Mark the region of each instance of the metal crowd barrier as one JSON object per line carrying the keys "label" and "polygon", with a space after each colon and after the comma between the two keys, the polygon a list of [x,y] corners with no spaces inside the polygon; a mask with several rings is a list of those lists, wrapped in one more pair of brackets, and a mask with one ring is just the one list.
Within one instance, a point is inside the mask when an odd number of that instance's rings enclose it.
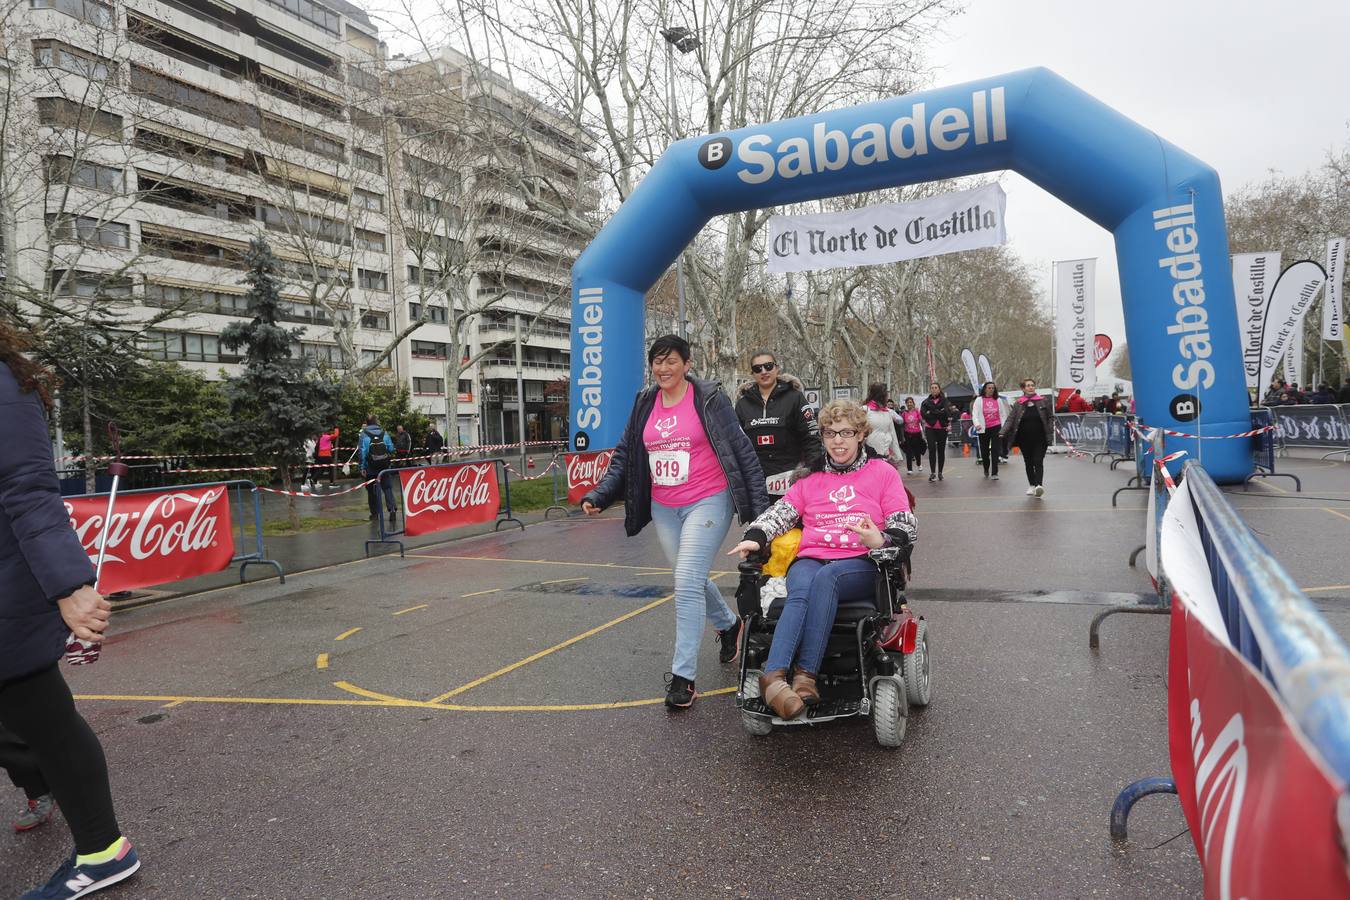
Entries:
{"label": "metal crowd barrier", "polygon": [[[1269,551],[1259,542],[1200,465],[1188,460],[1182,469],[1195,505],[1197,530],[1209,566],[1210,580],[1233,648],[1270,683],[1302,733],[1342,785],[1350,784],[1350,650]],[[1138,798],[1150,793],[1177,792],[1173,780],[1153,778],[1130,785],[1118,797],[1111,813],[1112,837],[1125,838],[1129,809]],[[1341,826],[1343,838],[1349,822],[1350,798],[1341,795]]]}
{"label": "metal crowd barrier", "polygon": [[1252,437],[1253,461],[1256,470],[1244,480],[1244,484],[1249,483],[1255,478],[1286,477],[1293,479],[1297,491],[1301,491],[1301,478],[1291,473],[1276,472],[1276,460],[1279,443],[1279,431],[1273,411],[1266,407],[1258,407],[1251,410],[1252,429],[1264,428],[1273,424],[1277,425],[1276,429],[1263,432]]}
{"label": "metal crowd barrier", "polygon": [[1336,455],[1350,455],[1350,404],[1312,404],[1308,405],[1280,406],[1266,408],[1273,416],[1278,432],[1278,449],[1283,452],[1287,447],[1329,450],[1320,458],[1324,460]]}
{"label": "metal crowd barrier", "polygon": [[[405,543],[397,537],[406,534],[406,523],[402,501],[402,486],[398,476],[408,467],[398,468],[391,467],[379,473],[376,484],[366,487],[367,493],[374,487],[376,503],[376,514],[379,527],[379,538],[365,541],[365,555],[369,557],[371,545],[388,544],[397,544],[401,559],[406,557]],[[495,465],[500,475],[500,504],[493,530],[497,532],[504,523],[512,522],[524,529],[524,522],[512,515],[509,490],[510,476],[505,459],[497,458],[481,458],[477,459],[455,460],[437,465],[457,465],[489,462]],[[394,479],[395,483],[388,486],[400,501],[396,501],[395,510],[401,524],[395,529],[390,527],[384,508],[384,490],[387,479]]]}
{"label": "metal crowd barrier", "polygon": [[[202,483],[182,486],[194,489],[220,486],[232,490],[231,505],[233,522],[231,528],[235,552],[230,563],[242,563],[239,572],[241,584],[245,582],[245,574],[248,566],[254,564],[270,565],[276,569],[281,584],[285,583],[284,569],[279,562],[266,557],[263,539],[263,527],[260,495],[254,482],[246,479]],[[162,487],[149,487],[118,491],[118,497],[142,493],[158,493],[171,490],[176,486]],[[253,524],[253,534],[251,540],[246,530],[245,504],[242,499],[246,489],[248,492]],[[251,541],[255,548],[250,552],[241,552],[241,548]],[[93,494],[80,494],[71,496],[90,497],[106,495],[104,491]]]}

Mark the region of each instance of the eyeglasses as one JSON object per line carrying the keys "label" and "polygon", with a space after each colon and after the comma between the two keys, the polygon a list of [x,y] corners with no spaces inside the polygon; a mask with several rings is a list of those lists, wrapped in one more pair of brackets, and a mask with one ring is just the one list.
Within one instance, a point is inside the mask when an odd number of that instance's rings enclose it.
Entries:
{"label": "eyeglasses", "polygon": [[821,436],[826,439],[840,438],[849,439],[856,437],[860,432],[854,429],[833,430],[829,429],[821,429]]}
{"label": "eyeglasses", "polygon": [[776,362],[766,362],[768,363],[755,364],[751,366],[752,373],[757,374],[765,373],[773,371],[776,367]]}

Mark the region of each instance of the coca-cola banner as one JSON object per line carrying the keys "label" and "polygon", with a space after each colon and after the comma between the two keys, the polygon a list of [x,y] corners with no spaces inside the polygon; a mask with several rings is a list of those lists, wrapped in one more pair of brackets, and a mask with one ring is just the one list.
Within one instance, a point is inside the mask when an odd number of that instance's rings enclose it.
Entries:
{"label": "coca-cola banner", "polygon": [[[171,582],[228,568],[234,555],[229,498],[224,486],[119,494],[116,500],[107,539],[107,553],[98,589],[105,594]],[[65,503],[70,522],[92,562],[97,559],[107,506],[107,497],[66,497]]]}
{"label": "coca-cola banner", "polygon": [[607,471],[613,453],[613,449],[593,452],[568,454],[565,456],[567,476],[567,501],[572,504],[578,504],[586,493],[597,486]]}
{"label": "coca-cola banner", "polygon": [[1343,898],[1350,895],[1350,887],[1337,829],[1338,781],[1306,739],[1265,676],[1238,653],[1229,639],[1221,604],[1234,608],[1233,597],[1216,595],[1187,482],[1183,481],[1167,504],[1161,536],[1162,565],[1174,589],[1168,661],[1168,722],[1170,761],[1179,799],[1204,872],[1205,898]]}
{"label": "coca-cola banner", "polygon": [[399,470],[404,500],[404,530],[409,537],[472,524],[493,521],[499,515],[500,493],[494,463],[487,461],[450,465],[428,466]]}

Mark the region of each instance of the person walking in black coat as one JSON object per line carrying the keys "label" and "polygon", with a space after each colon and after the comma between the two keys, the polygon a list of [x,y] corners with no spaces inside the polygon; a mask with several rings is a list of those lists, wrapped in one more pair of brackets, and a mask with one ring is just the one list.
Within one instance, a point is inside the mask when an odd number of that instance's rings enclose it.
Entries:
{"label": "person walking in black coat", "polygon": [[931,382],[930,387],[930,395],[924,399],[920,407],[920,413],[924,422],[929,456],[930,473],[929,478],[930,482],[943,480],[943,471],[945,467],[945,451],[951,424],[951,416],[948,403],[938,382]]}
{"label": "person walking in black coat", "polygon": [[1029,486],[1025,494],[1037,497],[1043,496],[1044,459],[1048,446],[1054,440],[1052,404],[1049,398],[1038,395],[1034,379],[1024,379],[1021,386],[1024,393],[1013,404],[1000,433],[1012,437],[1014,445],[1019,447],[1024,458]]}
{"label": "person walking in black coat", "polygon": [[[24,898],[74,897],[119,882],[135,873],[140,864],[135,850],[122,834],[114,812],[105,756],[98,738],[76,709],[73,696],[58,667],[70,634],[89,642],[100,642],[110,617],[111,604],[94,590],[95,571],[71,524],[59,491],[45,416],[44,371],[22,355],[20,335],[10,326],[0,321],[0,414],[5,422],[6,446],[0,457],[0,725],[31,750],[74,838],[75,849],[46,885],[24,894]],[[82,884],[78,894],[68,887]]]}
{"label": "person walking in black coat", "polygon": [[738,656],[742,622],[730,608],[708,573],[730,527],[733,510],[744,525],[769,506],[764,475],[753,447],[720,385],[691,376],[690,344],[674,334],[656,338],[647,354],[654,385],[640,392],[602,481],[581,499],[582,510],[594,516],[619,498],[625,500],[625,531],[631,537],[653,521],[663,550],[675,573],[676,639],[666,699],[668,708],[685,709],[694,703],[698,651],[704,619],[710,619],[719,636],[721,663],[733,662]]}
{"label": "person walking in black coat", "polygon": [[758,350],[751,357],[752,379],[741,385],[736,397],[735,410],[741,425],[753,444],[766,478],[775,481],[778,495],[786,492],[788,476],[800,465],[811,463],[824,454],[813,409],[807,402],[801,381],[781,371],[774,355],[767,350]]}

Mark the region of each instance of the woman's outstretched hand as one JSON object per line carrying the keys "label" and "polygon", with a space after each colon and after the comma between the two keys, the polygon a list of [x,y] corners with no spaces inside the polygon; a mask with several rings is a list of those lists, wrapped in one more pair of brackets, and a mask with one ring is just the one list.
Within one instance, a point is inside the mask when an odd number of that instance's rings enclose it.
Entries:
{"label": "woman's outstretched hand", "polygon": [[861,522],[848,526],[849,530],[859,537],[861,542],[870,549],[876,549],[882,547],[885,542],[884,536],[877,528],[870,516],[864,516]]}
{"label": "woman's outstretched hand", "polygon": [[761,549],[761,545],[757,541],[749,540],[743,540],[734,547],[727,555],[730,556],[739,555],[742,560],[746,559],[750,553],[757,552]]}
{"label": "woman's outstretched hand", "polygon": [[582,510],[589,516],[599,516],[602,510],[588,501],[582,503]]}

